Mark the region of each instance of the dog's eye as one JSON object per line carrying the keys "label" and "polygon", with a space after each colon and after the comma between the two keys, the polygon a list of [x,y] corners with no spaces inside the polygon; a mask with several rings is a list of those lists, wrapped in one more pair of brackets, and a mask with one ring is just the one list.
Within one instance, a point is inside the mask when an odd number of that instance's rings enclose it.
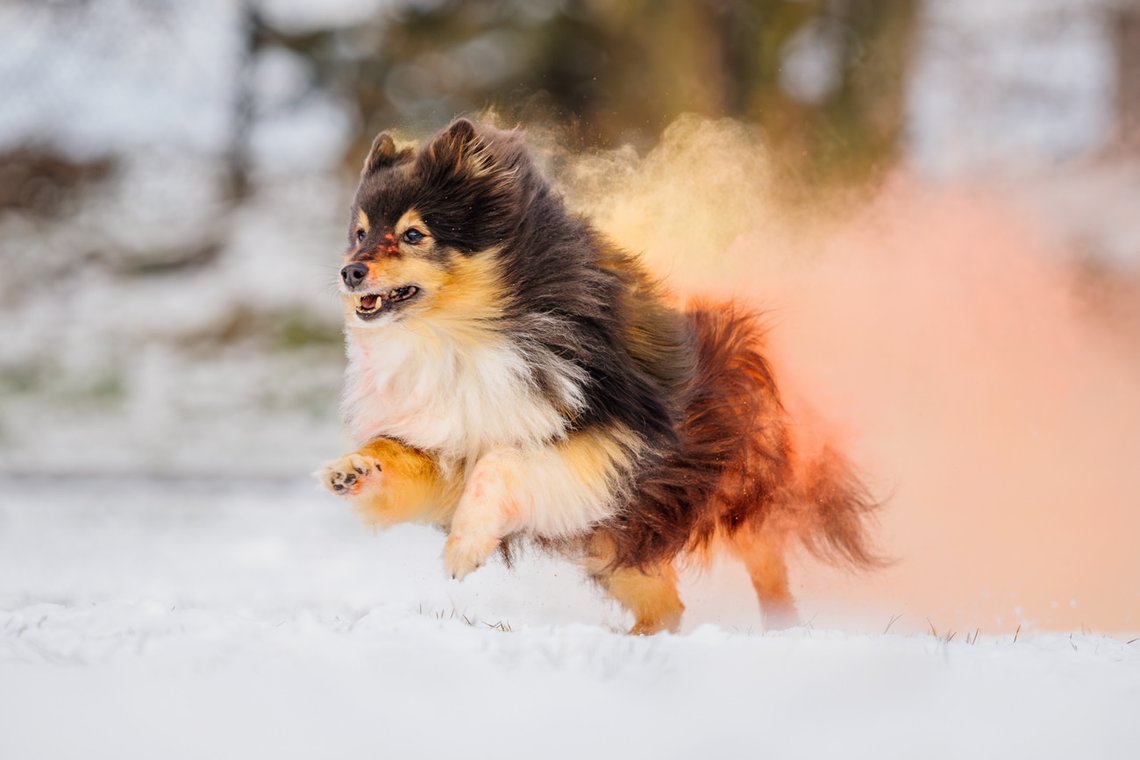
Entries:
{"label": "dog's eye", "polygon": [[414,245],[419,242],[424,238],[424,234],[416,228],[409,228],[403,235],[403,239],[407,242]]}
{"label": "dog's eye", "polygon": [[367,233],[363,228],[359,228],[356,230],[355,237],[357,242],[360,243],[364,242]]}

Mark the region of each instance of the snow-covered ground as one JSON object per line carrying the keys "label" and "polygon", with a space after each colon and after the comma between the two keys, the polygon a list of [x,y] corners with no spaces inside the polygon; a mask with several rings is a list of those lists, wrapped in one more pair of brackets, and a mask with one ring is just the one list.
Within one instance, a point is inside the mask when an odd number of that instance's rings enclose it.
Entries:
{"label": "snow-covered ground", "polygon": [[683,635],[630,639],[617,630],[629,623],[569,566],[543,557],[526,557],[514,571],[491,565],[460,584],[445,580],[437,562],[442,539],[429,530],[407,527],[373,535],[341,504],[305,483],[270,481],[56,479],[8,478],[0,487],[0,757],[8,758],[375,757],[802,757],[937,758],[941,757],[1132,758],[1140,746],[1140,644],[1094,635],[1041,634],[940,638],[927,634],[858,634],[807,627],[765,634],[753,610],[754,625],[729,624],[701,597],[721,593],[710,579],[688,583],[690,614]]}

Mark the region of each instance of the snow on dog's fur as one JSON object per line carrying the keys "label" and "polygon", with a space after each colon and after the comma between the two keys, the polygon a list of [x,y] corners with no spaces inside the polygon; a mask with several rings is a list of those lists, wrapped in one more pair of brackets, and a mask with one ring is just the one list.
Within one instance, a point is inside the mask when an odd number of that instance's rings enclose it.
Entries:
{"label": "snow on dog's fur", "polygon": [[321,478],[331,491],[351,499],[368,519],[382,525],[411,520],[435,523],[449,533],[443,560],[448,573],[459,579],[517,540],[528,540],[573,557],[636,618],[635,633],[678,628],[682,611],[673,564],[681,556],[704,556],[715,538],[744,561],[768,620],[785,624],[796,619],[783,555],[790,539],[798,539],[820,556],[862,567],[878,563],[865,535],[864,519],[875,506],[842,457],[830,449],[798,455],[753,315],[728,304],[696,304],[674,309],[636,259],[604,239],[586,220],[572,215],[530,159],[522,134],[458,120],[423,147],[397,145],[390,135],[379,134],[366,161],[352,211],[341,287],[345,308],[348,363],[344,413],[361,449],[324,467]]}

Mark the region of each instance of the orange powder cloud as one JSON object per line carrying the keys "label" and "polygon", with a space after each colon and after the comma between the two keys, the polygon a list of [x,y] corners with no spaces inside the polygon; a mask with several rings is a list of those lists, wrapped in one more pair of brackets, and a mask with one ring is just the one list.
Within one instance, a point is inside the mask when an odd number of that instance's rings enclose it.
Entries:
{"label": "orange powder cloud", "polygon": [[575,162],[569,197],[620,243],[642,252],[679,295],[710,294],[740,298],[766,311],[771,327],[770,350],[798,425],[841,441],[879,493],[890,498],[878,528],[879,544],[898,561],[885,571],[853,577],[800,558],[794,577],[805,612],[828,622],[841,612],[871,621],[902,614],[911,627],[1010,632],[1022,623],[1050,629],[1140,630],[1140,333],[1134,324],[1113,324],[1110,309],[1079,295],[1068,252],[1045,238],[1044,225],[980,188],[929,186],[901,175],[841,212],[788,204],[757,135],[736,123],[683,119],[668,131],[659,147],[643,159],[622,152]]}

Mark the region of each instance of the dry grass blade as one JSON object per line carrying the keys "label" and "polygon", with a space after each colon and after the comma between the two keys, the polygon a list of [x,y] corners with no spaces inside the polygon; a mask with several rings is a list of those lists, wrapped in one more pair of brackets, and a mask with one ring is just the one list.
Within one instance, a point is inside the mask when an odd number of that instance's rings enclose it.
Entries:
{"label": "dry grass blade", "polygon": [[495,623],[490,623],[484,622],[485,626],[493,630],[497,630],[503,632],[510,632],[513,630],[507,621],[499,621]]}
{"label": "dry grass blade", "polygon": [[891,628],[902,616],[901,612],[900,614],[895,615],[891,618],[886,626],[883,631],[884,635],[888,633]]}

